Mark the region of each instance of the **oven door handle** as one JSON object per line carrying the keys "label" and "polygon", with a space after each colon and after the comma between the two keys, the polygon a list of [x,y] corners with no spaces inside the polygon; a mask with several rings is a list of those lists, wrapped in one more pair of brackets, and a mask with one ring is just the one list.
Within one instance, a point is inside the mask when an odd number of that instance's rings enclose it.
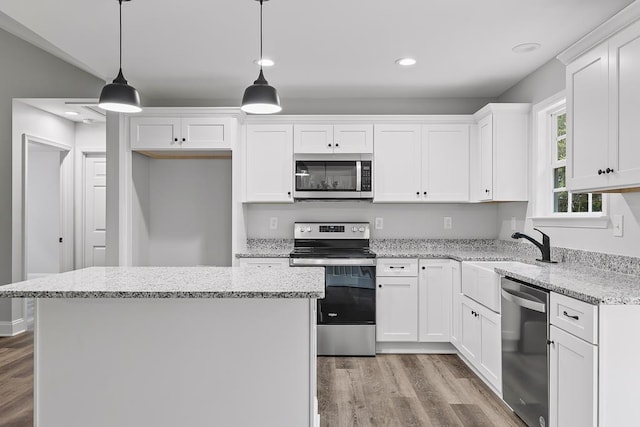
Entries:
{"label": "oven door handle", "polygon": [[333,259],[321,258],[290,258],[290,266],[375,266],[376,262],[375,258],[337,258]]}
{"label": "oven door handle", "polygon": [[537,300],[527,298],[520,295],[515,295],[512,291],[502,288],[502,297],[506,300],[511,302],[519,306],[536,311],[542,313],[546,313],[546,304]]}

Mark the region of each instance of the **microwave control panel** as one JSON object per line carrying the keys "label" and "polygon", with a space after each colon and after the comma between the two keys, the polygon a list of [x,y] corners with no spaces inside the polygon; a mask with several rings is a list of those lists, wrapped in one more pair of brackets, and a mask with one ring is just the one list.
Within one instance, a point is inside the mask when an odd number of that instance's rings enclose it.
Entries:
{"label": "microwave control panel", "polygon": [[372,191],[372,161],[362,161],[361,178],[361,192],[368,192]]}

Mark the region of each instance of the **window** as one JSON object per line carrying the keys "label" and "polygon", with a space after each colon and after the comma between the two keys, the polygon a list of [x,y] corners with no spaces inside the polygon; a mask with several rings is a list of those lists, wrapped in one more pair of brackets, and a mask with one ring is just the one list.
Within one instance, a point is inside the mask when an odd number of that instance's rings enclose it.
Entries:
{"label": "window", "polygon": [[553,214],[602,213],[602,194],[582,193],[572,193],[567,190],[566,185],[566,157],[567,153],[566,140],[566,111],[564,103],[559,109],[551,113],[550,128],[550,136],[549,141],[552,145],[551,150],[552,157],[551,168],[553,183],[552,198]]}
{"label": "window", "polygon": [[606,228],[608,223],[606,215],[606,207],[607,197],[600,194],[578,193],[571,193],[567,188],[567,149],[567,119],[565,95],[563,91],[533,106],[532,111],[532,141],[533,145],[532,174],[532,214],[531,219],[535,227],[551,227]]}

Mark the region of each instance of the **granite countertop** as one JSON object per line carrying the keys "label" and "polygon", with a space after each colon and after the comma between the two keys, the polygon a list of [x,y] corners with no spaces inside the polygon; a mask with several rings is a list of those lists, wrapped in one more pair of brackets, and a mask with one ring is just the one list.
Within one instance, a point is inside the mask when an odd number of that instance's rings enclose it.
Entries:
{"label": "granite countertop", "polygon": [[324,269],[316,267],[301,267],[286,269],[254,269],[238,267],[93,267],[22,282],[0,286],[0,298],[24,297],[47,298],[306,298],[324,298]]}
{"label": "granite countertop", "polygon": [[580,265],[561,263],[557,264],[536,265],[524,264],[511,264],[495,268],[497,273],[528,283],[593,304],[614,305],[640,305],[640,276],[636,276],[591,268]]}
{"label": "granite countertop", "polygon": [[293,249],[294,245],[294,241],[291,239],[250,239],[247,243],[247,249],[239,253],[234,254],[236,258],[288,258],[290,253]]}

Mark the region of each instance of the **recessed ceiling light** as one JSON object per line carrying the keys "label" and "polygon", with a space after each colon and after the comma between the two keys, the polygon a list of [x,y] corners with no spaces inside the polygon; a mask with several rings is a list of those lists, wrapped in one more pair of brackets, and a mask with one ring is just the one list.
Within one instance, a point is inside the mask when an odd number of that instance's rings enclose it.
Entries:
{"label": "recessed ceiling light", "polygon": [[416,64],[417,63],[416,59],[409,57],[405,57],[407,58],[402,58],[395,60],[396,64],[403,66],[411,66]]}
{"label": "recessed ceiling light", "polygon": [[64,113],[71,116],[75,116],[79,115],[79,113],[74,111],[67,111]]}
{"label": "recessed ceiling light", "polygon": [[263,58],[262,60],[259,59],[254,61],[255,64],[265,67],[270,67],[275,65],[275,62],[272,60],[267,58]]}
{"label": "recessed ceiling light", "polygon": [[512,49],[513,52],[518,53],[528,53],[536,50],[540,48],[542,46],[538,43],[524,43],[514,46]]}

